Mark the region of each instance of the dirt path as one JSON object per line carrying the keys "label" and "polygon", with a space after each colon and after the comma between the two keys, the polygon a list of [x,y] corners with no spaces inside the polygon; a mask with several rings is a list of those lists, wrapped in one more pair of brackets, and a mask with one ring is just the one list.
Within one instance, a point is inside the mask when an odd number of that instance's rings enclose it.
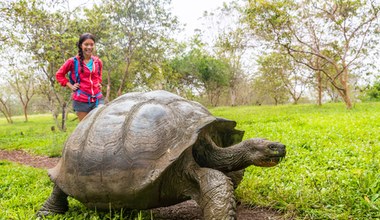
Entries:
{"label": "dirt path", "polygon": [[[196,220],[201,219],[201,210],[195,201],[190,201],[184,202],[173,206],[154,209],[152,210],[153,214],[155,220],[159,220],[163,219],[168,220]],[[38,168],[46,169],[51,168],[55,166],[59,160],[59,158],[51,158],[44,156],[34,156],[29,154],[24,151],[19,150],[13,151],[0,150],[0,160],[6,160]],[[237,208],[237,220],[280,220],[285,219],[281,214],[273,210],[268,209],[264,208],[251,208],[245,205],[239,204]]]}
{"label": "dirt path", "polygon": [[51,168],[55,166],[59,160],[59,158],[52,158],[45,156],[34,156],[29,154],[24,151],[20,150],[9,151],[5,150],[0,150],[0,160],[6,160],[19,163],[21,164],[28,165],[33,167],[46,169]]}

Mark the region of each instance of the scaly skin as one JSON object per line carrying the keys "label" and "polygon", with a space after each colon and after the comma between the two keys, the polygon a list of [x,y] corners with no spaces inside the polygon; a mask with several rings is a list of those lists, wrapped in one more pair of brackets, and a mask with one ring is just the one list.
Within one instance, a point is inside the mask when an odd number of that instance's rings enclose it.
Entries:
{"label": "scaly skin", "polygon": [[57,214],[61,214],[65,213],[68,209],[68,202],[67,198],[68,196],[56,185],[55,184],[51,195],[45,202],[41,208],[36,214],[38,217],[49,216],[47,215]]}
{"label": "scaly skin", "polygon": [[262,139],[248,139],[230,147],[222,148],[216,145],[208,133],[203,136],[204,137],[199,138],[198,143],[194,145],[193,155],[198,164],[203,167],[207,167],[221,171],[225,173],[241,170],[251,165],[267,167],[273,166],[279,163],[281,158],[285,156],[286,152],[283,144]]}

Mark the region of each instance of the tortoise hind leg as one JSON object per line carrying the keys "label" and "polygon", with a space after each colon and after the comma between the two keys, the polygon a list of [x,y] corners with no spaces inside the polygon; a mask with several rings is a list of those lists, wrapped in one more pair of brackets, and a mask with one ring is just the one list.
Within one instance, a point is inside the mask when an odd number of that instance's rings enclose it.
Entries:
{"label": "tortoise hind leg", "polygon": [[219,171],[207,168],[200,168],[199,170],[195,171],[199,179],[198,183],[200,188],[199,195],[194,198],[203,210],[204,219],[207,220],[215,219],[216,220],[230,220],[235,219],[236,213],[236,204],[234,194],[234,190],[233,184],[229,177],[228,177]]}
{"label": "tortoise hind leg", "polygon": [[48,199],[45,202],[41,208],[36,214],[36,215],[41,217],[56,214],[61,214],[65,213],[68,209],[68,202],[67,197],[68,197],[55,183],[52,193]]}

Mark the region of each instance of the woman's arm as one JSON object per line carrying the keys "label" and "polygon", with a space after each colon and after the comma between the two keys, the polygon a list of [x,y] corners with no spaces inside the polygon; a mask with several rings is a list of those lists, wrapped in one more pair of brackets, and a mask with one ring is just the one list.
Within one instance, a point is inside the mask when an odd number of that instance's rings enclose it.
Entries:
{"label": "woman's arm", "polygon": [[72,68],[73,64],[73,60],[71,59],[69,59],[62,65],[56,73],[56,78],[60,85],[69,87],[72,91],[76,91],[79,87],[79,85],[78,83],[72,84],[67,78],[66,74],[74,68]]}

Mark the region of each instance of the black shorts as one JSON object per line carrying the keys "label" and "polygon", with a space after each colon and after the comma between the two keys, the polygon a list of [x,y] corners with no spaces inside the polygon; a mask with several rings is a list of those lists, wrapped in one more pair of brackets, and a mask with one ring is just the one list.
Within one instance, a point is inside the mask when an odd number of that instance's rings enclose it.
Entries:
{"label": "black shorts", "polygon": [[[87,103],[89,102],[82,102],[74,100],[73,101],[73,108],[75,112],[89,112],[95,108],[97,107],[95,102]],[[104,99],[102,98],[98,100],[98,105],[100,104],[104,104]]]}

